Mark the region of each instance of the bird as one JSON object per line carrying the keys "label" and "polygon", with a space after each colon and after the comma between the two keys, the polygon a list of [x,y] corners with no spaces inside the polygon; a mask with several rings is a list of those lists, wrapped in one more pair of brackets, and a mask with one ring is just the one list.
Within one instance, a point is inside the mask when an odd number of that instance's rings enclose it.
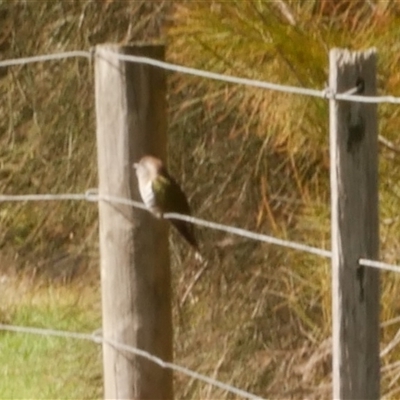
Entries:
{"label": "bird", "polygon": [[[140,196],[147,209],[157,218],[162,218],[164,213],[177,213],[190,216],[191,212],[187,197],[175,179],[170,175],[162,161],[160,159],[150,155],[144,155],[138,162],[133,164],[137,176]],[[170,219],[170,222],[190,245],[196,252],[196,258],[201,259],[198,242],[195,235],[193,224],[186,221],[174,219]]]}

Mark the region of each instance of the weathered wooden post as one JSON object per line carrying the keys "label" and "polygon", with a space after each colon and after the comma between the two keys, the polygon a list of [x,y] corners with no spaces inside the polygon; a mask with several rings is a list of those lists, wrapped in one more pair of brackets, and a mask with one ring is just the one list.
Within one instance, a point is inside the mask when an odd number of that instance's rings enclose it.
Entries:
{"label": "weathered wooden post", "polygon": [[[99,206],[102,300],[103,320],[103,337],[134,346],[168,361],[172,361],[172,328],[170,276],[167,230],[166,223],[157,220],[145,211],[126,206],[100,201]],[[156,67],[120,60],[118,55],[133,55],[164,60],[164,45],[138,45],[130,46],[102,45],[96,48],[95,73],[99,185],[99,193],[139,200],[136,177],[131,165],[143,155],[149,153],[166,160],[166,79],[164,71]],[[169,399],[173,397],[172,372],[149,361],[124,352],[104,343],[103,347],[105,399]]]}
{"label": "weathered wooden post", "polygon": [[[378,150],[377,105],[331,99],[330,104],[331,197],[332,205],[332,244],[333,348],[333,399],[378,399],[380,395],[379,328],[379,270],[360,266],[358,262],[359,258],[378,259],[379,236],[378,217]],[[358,86],[358,94],[370,96],[376,95],[376,56],[375,49],[357,53],[334,48],[330,53],[330,87],[334,93],[342,93]]]}

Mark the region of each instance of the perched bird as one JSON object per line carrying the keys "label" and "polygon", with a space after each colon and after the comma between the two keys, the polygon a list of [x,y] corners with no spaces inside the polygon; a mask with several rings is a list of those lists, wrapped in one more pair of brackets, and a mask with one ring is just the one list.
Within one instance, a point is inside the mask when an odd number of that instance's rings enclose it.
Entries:
{"label": "perched bird", "polygon": [[[191,215],[190,208],[186,196],[176,181],[170,175],[160,159],[148,155],[141,158],[139,162],[134,164],[138,181],[140,195],[146,207],[158,218],[162,218],[163,214],[168,213],[177,213],[185,215]],[[196,255],[200,257],[198,243],[195,236],[193,224],[182,220],[171,219],[170,222],[186,240],[196,251]]]}

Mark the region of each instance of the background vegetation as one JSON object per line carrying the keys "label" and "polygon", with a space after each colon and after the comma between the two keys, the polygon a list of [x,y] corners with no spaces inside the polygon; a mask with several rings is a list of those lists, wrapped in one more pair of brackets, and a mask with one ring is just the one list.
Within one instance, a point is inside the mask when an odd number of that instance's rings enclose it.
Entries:
{"label": "background vegetation", "polygon": [[[81,49],[105,42],[128,43],[139,40],[167,39],[169,61],[228,74],[321,89],[327,82],[329,48],[340,46],[360,50],[375,45],[379,54],[379,91],[400,95],[399,53],[400,7],[395,1],[254,1],[204,2],[130,1],[25,2],[16,0],[0,3],[0,50],[2,59]],[[326,101],[221,83],[183,75],[169,74],[170,169],[186,189],[197,216],[327,248],[330,244],[328,113]],[[326,260],[208,230],[199,231],[210,266],[186,297],[185,293],[199,268],[185,244],[171,233],[175,331],[175,358],[178,363],[268,398],[325,398],[330,395],[330,265]],[[0,69],[0,189],[2,193],[81,192],[96,185],[93,68],[87,60],[75,59]],[[100,325],[96,207],[90,203],[53,203],[3,204],[0,213],[0,283],[1,287],[0,322],[84,331],[96,330]],[[100,348],[84,343],[0,333],[0,373],[8,378],[0,381],[0,398],[99,398],[102,394],[101,359]],[[400,142],[398,131],[400,107],[379,105],[380,141],[381,259],[399,264]],[[395,337],[399,323],[392,319],[399,315],[400,275],[382,273],[382,349]],[[230,398],[225,393],[176,374],[176,398]],[[400,389],[398,360],[399,352],[396,347],[383,358],[383,394],[394,399]]]}

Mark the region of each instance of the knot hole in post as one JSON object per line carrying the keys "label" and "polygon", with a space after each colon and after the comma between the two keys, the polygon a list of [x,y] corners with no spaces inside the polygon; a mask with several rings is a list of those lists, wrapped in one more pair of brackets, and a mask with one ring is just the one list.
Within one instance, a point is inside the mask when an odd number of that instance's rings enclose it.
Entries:
{"label": "knot hole in post", "polygon": [[356,81],[356,90],[357,88],[356,94],[359,95],[364,93],[365,87],[365,82],[363,78],[358,77]]}
{"label": "knot hole in post", "polygon": [[[358,148],[360,143],[363,139],[365,134],[365,121],[362,115],[361,110],[361,104],[352,100],[349,108],[348,125],[347,151],[352,152]],[[365,83],[364,78],[358,77],[355,84],[356,90],[355,94],[360,95],[364,93],[365,87]]]}
{"label": "knot hole in post", "polygon": [[357,268],[356,272],[357,276],[357,279],[359,283],[359,299],[360,301],[364,301],[364,294],[365,276],[365,267],[361,265],[360,264]]}

